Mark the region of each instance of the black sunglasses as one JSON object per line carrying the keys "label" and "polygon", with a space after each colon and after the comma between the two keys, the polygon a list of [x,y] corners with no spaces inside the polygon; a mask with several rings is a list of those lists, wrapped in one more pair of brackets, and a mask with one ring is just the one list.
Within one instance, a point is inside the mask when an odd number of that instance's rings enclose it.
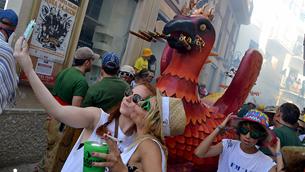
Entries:
{"label": "black sunglasses", "polygon": [[134,76],[132,74],[127,72],[121,71],[120,73],[119,71],[119,76],[123,76],[132,77]]}
{"label": "black sunglasses", "polygon": [[251,130],[245,127],[241,126],[237,128],[238,133],[239,133],[243,135],[245,135],[250,132],[250,137],[254,139],[258,139],[264,137],[265,135],[265,133],[263,133],[257,130]]}
{"label": "black sunglasses", "polygon": [[143,109],[146,111],[149,111],[151,108],[150,99],[149,101],[150,97],[149,97],[145,99],[144,99],[138,94],[133,94],[132,90],[130,89],[126,89],[124,95],[127,97],[133,95],[132,97],[132,101],[137,104]]}

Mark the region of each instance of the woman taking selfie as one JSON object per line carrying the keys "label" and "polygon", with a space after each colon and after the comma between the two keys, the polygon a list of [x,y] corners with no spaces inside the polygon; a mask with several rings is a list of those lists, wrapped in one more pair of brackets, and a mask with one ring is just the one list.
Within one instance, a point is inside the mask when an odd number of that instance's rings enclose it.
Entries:
{"label": "woman taking selfie", "polygon": [[[128,170],[127,164],[138,164],[135,168],[139,168],[145,171],[166,171],[166,152],[162,142],[163,136],[163,132],[168,135],[182,134],[184,130],[186,119],[181,99],[165,98],[164,105],[166,112],[164,118],[162,115],[161,98],[151,97],[155,95],[155,90],[148,84],[137,85],[132,91],[127,91],[119,109],[120,114],[118,118],[119,132],[117,136],[119,141],[118,146],[122,152],[123,163],[117,163],[122,161],[121,159],[118,160],[119,151],[116,144],[106,138],[110,148],[110,154],[106,156],[102,155],[108,161],[106,165],[113,171],[119,170]],[[68,158],[63,167],[62,171],[72,171],[81,172],[83,169],[83,143],[88,140],[91,141],[101,141],[101,137],[104,133],[109,132],[115,136],[115,124],[112,114],[110,116],[101,109],[92,107],[83,108],[72,106],[63,106],[58,103],[39,79],[33,68],[32,62],[28,52],[28,47],[23,37],[20,37],[15,44],[14,56],[25,73],[34,92],[39,101],[50,115],[69,126],[76,128],[85,128],[73,148]],[[178,112],[168,110],[173,105]],[[92,164],[98,166],[106,166],[102,164]],[[171,122],[174,118],[179,123]],[[94,154],[94,156],[99,156],[100,154]]]}
{"label": "woman taking selfie", "polygon": [[[147,84],[138,86],[133,89],[134,94],[137,99],[132,99],[132,95],[124,98],[121,104],[120,113],[118,120],[114,120],[114,116],[118,116],[116,112],[110,114],[110,116],[101,109],[93,107],[83,108],[72,106],[63,106],[58,103],[37,76],[33,68],[32,62],[29,55],[27,45],[23,37],[21,37],[16,41],[14,55],[20,66],[23,70],[29,81],[37,98],[49,114],[59,121],[64,123],[69,126],[76,128],[85,128],[74,146],[69,156],[64,165],[62,171],[83,171],[83,143],[88,140],[101,142],[100,134],[101,135],[106,132],[110,132],[114,136],[117,129],[117,136],[120,141],[118,146],[122,150],[134,141],[135,124],[130,120],[130,113],[133,113],[139,100],[155,95],[155,90],[151,85]],[[118,121],[118,127],[116,127],[115,121]]]}

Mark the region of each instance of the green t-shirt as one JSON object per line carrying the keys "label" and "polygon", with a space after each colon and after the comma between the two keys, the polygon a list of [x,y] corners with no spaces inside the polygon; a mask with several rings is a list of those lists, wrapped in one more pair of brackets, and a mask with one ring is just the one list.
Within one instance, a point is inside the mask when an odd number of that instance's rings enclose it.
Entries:
{"label": "green t-shirt", "polygon": [[82,103],[82,107],[86,107],[91,106],[102,108],[105,111],[107,111],[118,103],[123,100],[125,90],[130,86],[126,83],[126,82],[115,76],[116,77],[106,77],[97,83],[93,85],[89,88],[87,93]]}
{"label": "green t-shirt", "polygon": [[71,67],[63,70],[57,75],[55,85],[53,89],[52,94],[59,97],[64,101],[68,103],[72,104],[72,100],[73,96],[80,96],[85,97],[86,93],[88,89],[88,84],[86,80],[84,75],[77,69],[75,67]]}
{"label": "green t-shirt", "polygon": [[296,131],[293,129],[286,126],[283,126],[279,128],[276,128],[273,130],[279,139],[280,139],[281,143],[281,147],[286,146],[302,146],[301,142]]}
{"label": "green t-shirt", "polygon": [[[296,131],[286,126],[283,126],[279,128],[276,128],[273,130],[276,135],[280,140],[281,144],[281,147],[288,146],[302,146],[301,142],[298,136]],[[272,154],[270,150],[266,147],[261,147],[260,150],[265,154],[271,156]]]}

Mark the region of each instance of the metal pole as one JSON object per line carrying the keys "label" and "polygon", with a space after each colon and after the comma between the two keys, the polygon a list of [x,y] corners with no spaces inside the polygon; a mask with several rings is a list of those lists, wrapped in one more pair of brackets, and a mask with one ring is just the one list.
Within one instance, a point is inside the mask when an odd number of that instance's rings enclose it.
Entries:
{"label": "metal pole", "polygon": [[303,68],[303,76],[305,76],[305,35],[304,33],[303,46],[303,61],[304,59]]}

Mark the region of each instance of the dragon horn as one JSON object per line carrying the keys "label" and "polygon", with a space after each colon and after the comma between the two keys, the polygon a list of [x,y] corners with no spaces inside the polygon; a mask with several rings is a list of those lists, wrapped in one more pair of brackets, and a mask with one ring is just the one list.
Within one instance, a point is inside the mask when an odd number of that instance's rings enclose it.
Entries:
{"label": "dragon horn", "polygon": [[158,41],[154,38],[155,37],[151,35],[147,32],[139,30],[139,33],[143,36],[144,36],[150,40],[154,42]]}
{"label": "dragon horn", "polygon": [[142,35],[148,38],[148,39],[152,39],[152,36],[151,36],[144,31],[140,30],[138,32]]}
{"label": "dragon horn", "polygon": [[153,41],[148,38],[138,33],[133,31],[129,31],[130,33],[146,41],[150,42]]}

